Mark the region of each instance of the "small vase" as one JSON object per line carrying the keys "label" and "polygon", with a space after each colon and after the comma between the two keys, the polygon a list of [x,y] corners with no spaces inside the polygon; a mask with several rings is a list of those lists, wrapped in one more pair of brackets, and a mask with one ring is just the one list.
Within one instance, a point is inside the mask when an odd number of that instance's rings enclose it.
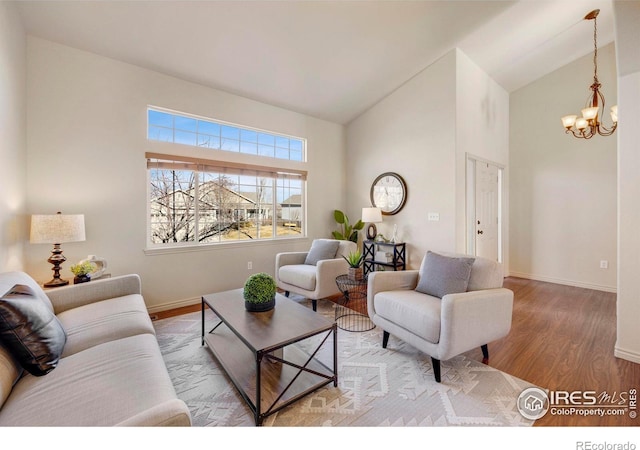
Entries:
{"label": "small vase", "polygon": [[363,268],[361,267],[353,268],[355,267],[349,267],[348,272],[348,278],[354,281],[359,281],[363,280]]}
{"label": "small vase", "polygon": [[255,303],[245,300],[245,309],[250,312],[265,312],[270,310],[274,308],[276,303],[275,296],[269,301],[261,303]]}
{"label": "small vase", "polygon": [[89,275],[85,274],[86,275],[79,275],[74,277],[74,284],[78,284],[82,283],[89,282],[91,279]]}

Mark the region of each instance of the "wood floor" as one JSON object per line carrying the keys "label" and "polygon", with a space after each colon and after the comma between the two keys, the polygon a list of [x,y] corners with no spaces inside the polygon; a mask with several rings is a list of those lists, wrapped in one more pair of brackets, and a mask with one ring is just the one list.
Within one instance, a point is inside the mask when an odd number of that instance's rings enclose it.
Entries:
{"label": "wood floor", "polygon": [[[640,365],[613,356],[616,337],[616,294],[511,277],[505,279],[504,287],[514,291],[514,305],[512,329],[507,337],[489,344],[490,359],[489,365],[545,389],[556,391],[594,391],[598,394],[607,393],[614,401],[632,389],[640,390]],[[536,426],[640,426],[640,418],[632,419],[627,413],[623,416],[604,416],[554,415],[549,412],[534,425]],[[157,319],[199,310],[200,304],[156,314]],[[470,358],[482,361],[482,353],[479,348],[466,354]]]}

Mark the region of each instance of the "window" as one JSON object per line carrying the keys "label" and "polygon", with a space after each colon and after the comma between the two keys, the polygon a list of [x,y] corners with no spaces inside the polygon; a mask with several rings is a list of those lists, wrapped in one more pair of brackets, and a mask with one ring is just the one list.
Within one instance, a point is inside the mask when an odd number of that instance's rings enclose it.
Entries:
{"label": "window", "polygon": [[[149,244],[153,247],[173,245],[191,245],[298,237],[304,235],[304,192],[306,173],[301,171],[285,172],[268,167],[184,157],[169,157],[165,155],[146,153],[149,177]],[[242,137],[242,130],[236,129],[241,140],[247,143],[251,136]],[[190,124],[180,124],[187,129]],[[259,142],[259,132],[255,137]]]}
{"label": "window", "polygon": [[148,139],[153,140],[241,153],[295,161],[305,161],[305,144],[303,139],[237,126],[225,123],[167,111],[156,108],[148,108],[148,126],[147,135]]}

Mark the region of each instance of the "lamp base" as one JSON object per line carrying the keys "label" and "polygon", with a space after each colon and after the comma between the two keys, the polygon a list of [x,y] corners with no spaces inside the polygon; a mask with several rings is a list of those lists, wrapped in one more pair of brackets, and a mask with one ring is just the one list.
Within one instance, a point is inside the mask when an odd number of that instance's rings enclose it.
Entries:
{"label": "lamp base", "polygon": [[377,235],[377,228],[375,224],[374,223],[370,223],[367,228],[367,233],[366,231],[367,239],[370,240],[374,240]]}
{"label": "lamp base", "polygon": [[66,259],[62,253],[61,246],[60,244],[54,244],[54,247],[51,253],[52,254],[47,261],[53,265],[53,268],[51,269],[54,273],[53,279],[48,282],[44,284],[44,287],[59,287],[64,286],[69,284],[69,281],[61,279],[60,275],[61,265]]}
{"label": "lamp base", "polygon": [[69,280],[64,280],[60,278],[54,278],[48,282],[43,285],[44,287],[48,288],[65,286],[69,284]]}

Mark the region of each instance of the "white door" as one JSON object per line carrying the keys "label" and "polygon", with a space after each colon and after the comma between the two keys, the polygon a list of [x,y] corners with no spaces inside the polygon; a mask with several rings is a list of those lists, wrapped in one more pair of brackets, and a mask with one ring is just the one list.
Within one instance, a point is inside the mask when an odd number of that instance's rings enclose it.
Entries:
{"label": "white door", "polygon": [[481,161],[475,161],[475,218],[474,222],[475,228],[475,255],[485,257],[497,261],[501,261],[500,248],[500,217],[501,213],[500,208],[500,170],[497,166]]}

